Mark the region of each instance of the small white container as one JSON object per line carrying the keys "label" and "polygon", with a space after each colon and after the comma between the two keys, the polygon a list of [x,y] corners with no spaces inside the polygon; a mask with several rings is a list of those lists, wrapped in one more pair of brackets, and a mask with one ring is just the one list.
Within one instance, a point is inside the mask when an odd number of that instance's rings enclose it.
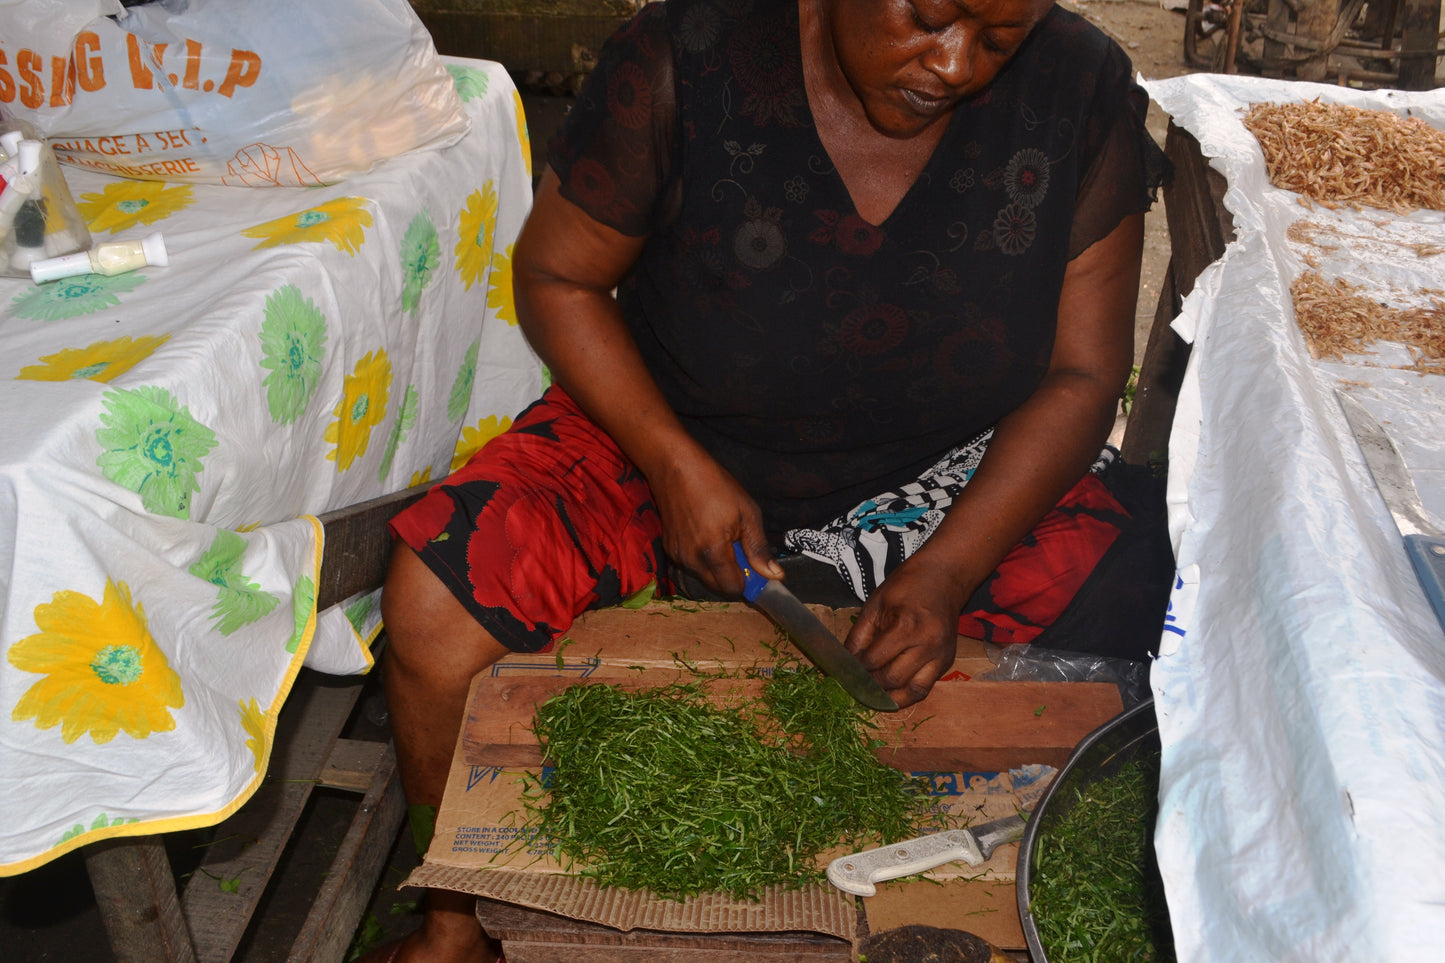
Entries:
{"label": "small white container", "polygon": [[116,275],[147,266],[167,266],[168,254],[161,232],[155,232],[141,239],[103,242],[86,251],[34,261],[29,266],[30,275],[36,284],[84,274]]}

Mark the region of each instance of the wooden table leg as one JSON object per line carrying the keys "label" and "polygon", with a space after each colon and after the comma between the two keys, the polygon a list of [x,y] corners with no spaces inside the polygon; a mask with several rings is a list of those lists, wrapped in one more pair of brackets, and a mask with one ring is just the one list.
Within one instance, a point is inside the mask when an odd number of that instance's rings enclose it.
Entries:
{"label": "wooden table leg", "polygon": [[197,957],[180,905],[173,873],[162,839],[156,835],[108,840],[85,847],[84,857],[102,919],[115,957],[121,963],[193,963]]}

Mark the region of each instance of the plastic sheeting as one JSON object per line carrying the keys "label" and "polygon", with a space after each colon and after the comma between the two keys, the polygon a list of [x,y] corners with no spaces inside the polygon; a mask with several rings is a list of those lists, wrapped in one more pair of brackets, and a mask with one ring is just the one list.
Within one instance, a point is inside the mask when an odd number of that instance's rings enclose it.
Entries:
{"label": "plastic sheeting", "polygon": [[[1170,516],[1179,570],[1160,657],[1151,674],[1163,749],[1157,848],[1181,961],[1435,960],[1445,940],[1445,634],[1435,620],[1333,394],[1343,386],[1380,418],[1400,445],[1430,511],[1445,518],[1445,379],[1395,367],[1409,358],[1402,347],[1385,345],[1342,362],[1313,360],[1294,319],[1289,286],[1312,258],[1326,277],[1344,276],[1392,304],[1421,303],[1445,276],[1445,213],[1307,209],[1297,195],[1269,186],[1262,151],[1240,120],[1250,102],[1322,100],[1410,113],[1445,128],[1445,92],[1367,91],[1213,74],[1146,83],[1147,90],[1229,182],[1225,202],[1238,232],[1223,258],[1204,271],[1173,327],[1193,345],[1170,444]],[[1312,244],[1288,240],[1287,228],[1302,218],[1317,226]]]}

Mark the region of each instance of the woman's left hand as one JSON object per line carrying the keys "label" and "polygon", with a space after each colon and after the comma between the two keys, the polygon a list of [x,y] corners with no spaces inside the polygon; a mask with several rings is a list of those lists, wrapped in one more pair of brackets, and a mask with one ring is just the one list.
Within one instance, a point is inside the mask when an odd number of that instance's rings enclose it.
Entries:
{"label": "woman's left hand", "polygon": [[1143,232],[1143,214],[1134,214],[1071,261],[1066,271],[1056,335],[1047,373],[1028,400],[998,423],[981,463],[924,546],[894,569],[870,596],[845,644],[902,707],[922,700],[952,663],[956,648],[959,616],[973,591],[1079,478],[1097,455],[1110,430],[1132,358],[1132,333]]}
{"label": "woman's left hand", "polygon": [[900,564],[868,598],[845,643],[902,709],[922,700],[955,660],[959,615],[967,599],[967,592],[943,566],[929,565],[921,555]]}

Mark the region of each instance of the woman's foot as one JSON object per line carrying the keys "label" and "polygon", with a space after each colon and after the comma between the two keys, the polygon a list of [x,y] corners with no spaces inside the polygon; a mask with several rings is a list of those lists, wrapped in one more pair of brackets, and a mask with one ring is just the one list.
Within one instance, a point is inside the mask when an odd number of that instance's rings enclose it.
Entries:
{"label": "woman's foot", "polygon": [[506,963],[497,944],[487,938],[482,946],[469,949],[454,947],[442,948],[440,954],[436,948],[431,948],[422,937],[422,931],[418,930],[409,936],[373,949],[358,959],[357,963],[409,963],[413,961],[425,961],[429,963],[442,963],[457,960],[466,963]]}
{"label": "woman's foot", "polygon": [[485,934],[475,914],[476,896],[445,890],[428,890],[426,897],[422,927],[397,942],[384,945],[361,957],[358,963],[502,963],[500,945]]}

